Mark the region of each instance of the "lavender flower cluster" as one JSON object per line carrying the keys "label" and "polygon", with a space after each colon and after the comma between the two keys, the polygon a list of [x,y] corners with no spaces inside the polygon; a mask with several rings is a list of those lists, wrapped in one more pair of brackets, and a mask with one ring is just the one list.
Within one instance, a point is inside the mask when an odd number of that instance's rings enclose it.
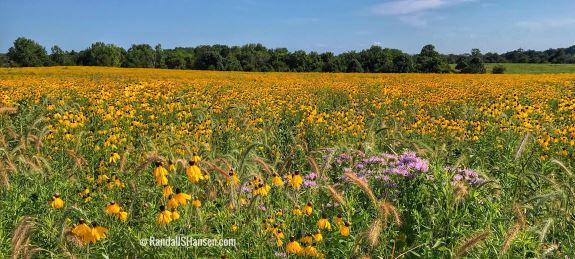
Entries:
{"label": "lavender flower cluster", "polygon": [[317,178],[317,174],[314,172],[308,174],[303,176],[303,187],[308,188],[317,187],[316,178]]}
{"label": "lavender flower cluster", "polygon": [[452,184],[455,184],[456,182],[463,181],[473,185],[478,185],[484,182],[485,182],[485,180],[481,178],[477,172],[471,169],[467,169],[455,168],[447,167],[446,169],[449,173],[453,173],[454,175],[452,179]]}
{"label": "lavender flower cluster", "polygon": [[[429,162],[426,160],[417,156],[415,152],[408,151],[398,155],[386,153],[378,156],[365,157],[364,153],[360,153],[358,157],[359,160],[354,162],[354,156],[346,153],[336,156],[335,163],[339,165],[346,164],[351,165],[343,171],[354,171],[358,177],[365,180],[369,177],[373,177],[378,180],[389,181],[391,176],[412,177],[418,174],[429,172]],[[346,180],[346,176],[341,176],[340,179]]]}

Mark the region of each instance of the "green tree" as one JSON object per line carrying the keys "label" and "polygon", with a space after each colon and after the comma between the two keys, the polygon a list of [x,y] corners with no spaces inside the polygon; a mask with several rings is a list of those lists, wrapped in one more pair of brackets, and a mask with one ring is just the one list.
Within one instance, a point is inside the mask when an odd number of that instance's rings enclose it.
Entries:
{"label": "green tree", "polygon": [[199,54],[199,55],[195,61],[194,69],[205,70],[223,70],[225,69],[224,65],[224,61],[221,55],[218,53],[214,51],[210,50]]}
{"label": "green tree", "polygon": [[146,44],[137,44],[139,45],[133,44],[128,50],[126,56],[125,67],[129,67],[152,68],[155,67],[156,54],[154,49],[150,45]]}
{"label": "green tree", "polygon": [[286,62],[290,69],[290,71],[299,72],[305,72],[306,70],[306,65],[308,57],[306,52],[302,50],[298,50],[294,52],[289,54]]}
{"label": "green tree", "polygon": [[287,58],[288,58],[289,52],[287,48],[278,48],[274,49],[270,49],[270,57],[269,61],[271,66],[272,66],[274,71],[281,72],[289,71],[291,69],[290,68],[286,62]]}
{"label": "green tree", "polygon": [[389,49],[384,49],[379,46],[375,45],[369,48],[369,49],[361,51],[359,54],[359,60],[365,72],[382,73],[388,73],[393,71],[392,51]]}
{"label": "green tree", "polygon": [[185,69],[186,67],[186,54],[183,50],[179,49],[176,49],[172,50],[165,50],[164,52],[165,60],[165,64],[167,68],[172,69]]}
{"label": "green tree", "polygon": [[468,66],[468,57],[466,56],[458,56],[456,64],[455,69],[460,71],[464,69]]}
{"label": "green tree", "polygon": [[416,68],[418,72],[425,73],[448,73],[450,70],[449,66],[446,61],[435,49],[433,45],[430,44],[423,47],[420,53],[416,59]]}
{"label": "green tree", "polygon": [[240,47],[240,53],[235,57],[239,60],[244,71],[262,71],[264,72],[269,71],[273,71],[273,68],[271,67],[269,62],[270,58],[270,54],[267,49],[261,44],[248,44]]}
{"label": "green tree", "polygon": [[321,54],[320,55],[320,56],[323,62],[322,72],[338,72],[339,65],[338,58],[331,52],[326,52]]}
{"label": "green tree", "polygon": [[51,53],[49,57],[52,64],[53,65],[61,66],[64,65],[66,56],[66,54],[61,48],[56,45],[51,48]]}
{"label": "green tree", "polygon": [[94,66],[98,66],[119,67],[122,63],[124,58],[125,52],[123,48],[116,46],[112,44],[106,44],[102,42],[96,42],[87,49],[81,52],[80,57],[82,65]]}
{"label": "green tree", "polygon": [[0,52],[0,67],[10,67],[12,66],[12,62],[9,59],[6,54],[1,54]]}
{"label": "green tree", "polygon": [[47,52],[44,47],[32,40],[24,37],[19,37],[14,41],[14,46],[9,49],[7,56],[14,64],[18,66],[29,67],[34,67],[48,65],[49,61],[48,57]]}
{"label": "green tree", "polygon": [[404,53],[401,53],[393,58],[393,65],[394,67],[393,72],[398,73],[407,73],[412,71],[413,69],[413,65],[410,56]]}
{"label": "green tree", "polygon": [[161,44],[157,44],[154,49],[154,53],[155,57],[154,66],[156,68],[165,68],[165,59],[164,52],[163,52]]}
{"label": "green tree", "polygon": [[486,70],[481,53],[479,49],[473,49],[470,56],[467,59],[465,63],[466,66],[461,69],[462,74],[463,73],[468,73],[479,74],[486,73]]}
{"label": "green tree", "polygon": [[243,71],[240,61],[233,55],[231,55],[227,57],[224,62],[225,62],[225,67],[227,71]]}
{"label": "green tree", "polygon": [[71,66],[76,65],[76,62],[77,56],[75,51],[68,52],[63,50],[59,47],[56,45],[51,48],[51,53],[49,56],[50,61],[51,65],[62,66]]}
{"label": "green tree", "polygon": [[322,70],[323,65],[323,61],[318,52],[313,51],[311,52],[310,52],[306,60],[306,65],[305,67],[307,72],[321,72]]}

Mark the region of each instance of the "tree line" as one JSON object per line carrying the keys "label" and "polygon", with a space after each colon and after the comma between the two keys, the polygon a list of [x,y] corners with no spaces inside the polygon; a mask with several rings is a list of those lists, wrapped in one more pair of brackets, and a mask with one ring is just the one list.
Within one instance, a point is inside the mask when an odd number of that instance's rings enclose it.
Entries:
{"label": "tree line", "polygon": [[[318,53],[314,51],[308,52],[301,50],[291,52],[284,48],[267,48],[261,44],[249,44],[241,46],[211,45],[203,45],[195,47],[177,47],[173,49],[164,49],[159,44],[153,47],[148,44],[134,44],[127,50],[116,45],[97,42],[82,51],[66,51],[57,46],[51,47],[49,55],[45,47],[30,39],[21,37],[14,41],[13,45],[6,54],[0,54],[0,66],[9,67],[68,66],[95,66],[182,69],[233,71],[284,72],[351,72],[396,73],[418,72],[425,73],[448,73],[452,72],[469,73],[486,73],[484,63],[575,63],[575,46],[565,49],[558,49],[543,51],[528,51],[518,50],[502,54],[492,53],[483,54],[477,49],[473,49],[469,54],[455,55],[445,55],[438,53],[433,45],[425,45],[419,54],[410,55],[399,50],[375,46],[359,51],[349,51],[337,55],[331,52]],[[454,70],[449,64],[457,64]]]}

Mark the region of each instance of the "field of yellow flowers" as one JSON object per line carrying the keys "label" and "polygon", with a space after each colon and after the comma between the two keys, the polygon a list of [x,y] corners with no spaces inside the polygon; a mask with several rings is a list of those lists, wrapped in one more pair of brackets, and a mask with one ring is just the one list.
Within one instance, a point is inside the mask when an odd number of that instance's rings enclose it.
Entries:
{"label": "field of yellow flowers", "polygon": [[[451,75],[411,74],[252,73],[77,67],[0,68],[0,257],[96,257],[273,258],[280,257],[357,258],[558,257],[575,256],[575,99],[575,75]],[[185,244],[153,243],[153,238],[194,240]],[[210,246],[197,240],[212,240]]]}

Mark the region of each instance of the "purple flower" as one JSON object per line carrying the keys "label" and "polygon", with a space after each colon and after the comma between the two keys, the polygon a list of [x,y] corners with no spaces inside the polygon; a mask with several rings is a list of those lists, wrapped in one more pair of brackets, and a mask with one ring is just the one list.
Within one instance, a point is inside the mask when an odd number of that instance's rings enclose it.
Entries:
{"label": "purple flower", "polygon": [[486,181],[480,177],[479,173],[471,169],[464,169],[447,167],[446,169],[449,173],[453,173],[455,174],[453,177],[452,182],[453,184],[459,181],[465,181],[470,184],[475,185],[481,184],[482,183]]}
{"label": "purple flower", "polygon": [[303,182],[303,186],[306,188],[316,187],[317,185],[318,184],[314,181],[304,180]]}
{"label": "purple flower", "polygon": [[313,172],[309,174],[305,176],[304,175],[304,179],[315,180],[317,178],[317,174],[314,172]]}
{"label": "purple flower", "polygon": [[372,156],[372,157],[365,159],[364,159],[360,162],[367,165],[374,164],[385,164],[385,162],[386,162],[384,158],[376,156]]}
{"label": "purple flower", "polygon": [[455,174],[453,177],[453,182],[460,181],[463,179],[463,176],[459,174]]}
{"label": "purple flower", "polygon": [[376,181],[377,180],[380,180],[386,182],[390,181],[390,177],[387,175],[379,175],[375,176]]}
{"label": "purple flower", "polygon": [[338,154],[337,159],[344,160],[351,160],[352,158],[352,156],[348,154],[344,153],[339,155]]}

